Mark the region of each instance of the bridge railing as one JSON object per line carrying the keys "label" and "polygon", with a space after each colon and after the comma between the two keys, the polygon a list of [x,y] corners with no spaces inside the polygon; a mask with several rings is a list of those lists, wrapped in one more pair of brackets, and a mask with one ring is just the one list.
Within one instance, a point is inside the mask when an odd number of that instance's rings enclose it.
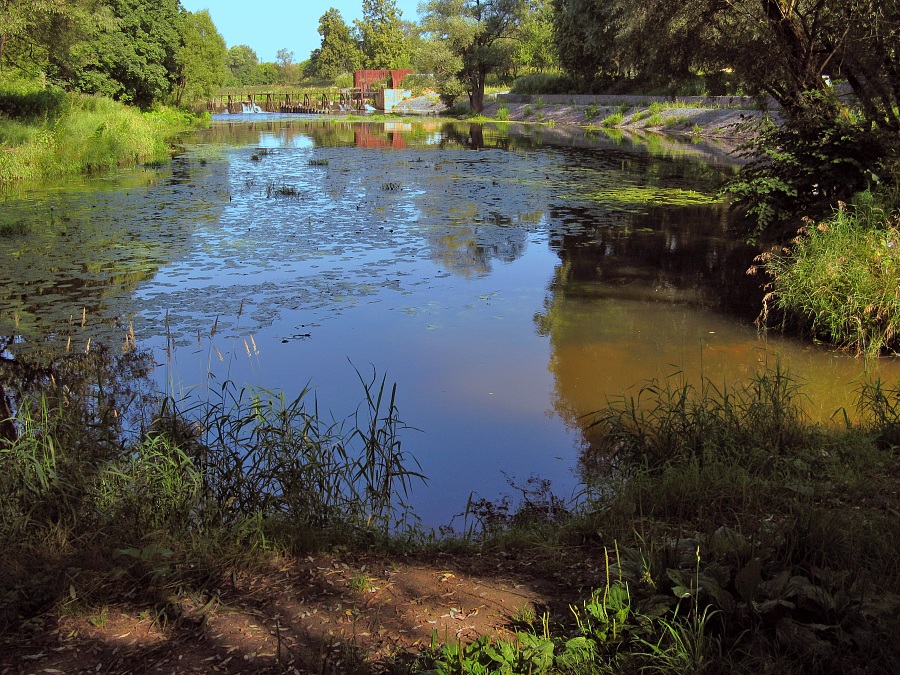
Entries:
{"label": "bridge railing", "polygon": [[243,113],[247,112],[294,113],[304,113],[319,114],[360,110],[374,103],[374,93],[357,89],[325,90],[302,90],[283,92],[253,92],[237,94],[226,94],[215,96],[207,101],[206,109],[212,113]]}

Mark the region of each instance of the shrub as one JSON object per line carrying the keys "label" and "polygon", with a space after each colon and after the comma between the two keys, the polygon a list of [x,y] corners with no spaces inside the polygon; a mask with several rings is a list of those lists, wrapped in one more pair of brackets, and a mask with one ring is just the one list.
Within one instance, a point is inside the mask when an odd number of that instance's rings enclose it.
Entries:
{"label": "shrub", "polygon": [[511,88],[511,93],[523,95],[550,94],[563,94],[570,93],[575,90],[568,76],[561,74],[539,73],[533,73],[516,79]]}
{"label": "shrub", "polygon": [[764,253],[760,260],[773,280],[773,289],[766,299],[766,311],[774,306],[786,320],[797,321],[817,336],[837,345],[871,355],[890,349],[897,350],[900,333],[900,218],[897,211],[880,205],[869,191],[858,196],[850,207],[841,203],[831,217],[817,224],[808,219],[791,246],[778,254]]}
{"label": "shrub", "polygon": [[606,128],[620,126],[624,121],[624,115],[618,112],[612,114],[608,116],[602,120],[601,125]]}

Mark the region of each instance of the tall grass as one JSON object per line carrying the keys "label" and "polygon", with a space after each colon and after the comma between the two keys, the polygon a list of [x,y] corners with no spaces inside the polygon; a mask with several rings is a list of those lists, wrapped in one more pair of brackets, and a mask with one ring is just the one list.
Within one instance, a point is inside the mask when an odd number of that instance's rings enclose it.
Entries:
{"label": "tall grass", "polygon": [[[57,602],[72,583],[81,595],[90,596],[89,587],[116,593],[122,578],[143,578],[149,558],[165,557],[154,581],[144,583],[143,594],[215,574],[231,561],[261,547],[298,551],[365,538],[383,538],[407,522],[406,498],[414,480],[422,478],[413,459],[402,450],[395,389],[384,379],[359,377],[363,399],[357,411],[342,420],[322,414],[307,389],[292,400],[275,391],[238,389],[228,381],[201,400],[158,398],[141,380],[153,363],[141,352],[113,355],[95,345],[88,354],[40,355],[28,365],[23,359],[2,372],[4,391],[12,393],[16,438],[0,438],[0,543],[9,563],[0,573],[0,625]],[[73,558],[89,557],[80,582],[63,577],[39,590],[29,579],[54,577],[73,565]]]}
{"label": "tall grass", "polygon": [[894,207],[881,205],[871,193],[862,193],[852,205],[841,204],[830,218],[820,223],[806,222],[791,246],[776,254],[767,253],[760,257],[766,271],[772,278],[772,289],[766,300],[766,311],[776,309],[787,322],[795,322],[807,328],[816,336],[842,347],[873,356],[887,350],[898,351],[900,336],[900,212]]}
{"label": "tall grass", "polygon": [[[69,174],[92,173],[130,165],[167,159],[170,151],[169,143],[177,133],[185,131],[194,124],[192,115],[167,108],[146,112],[104,98],[77,94],[58,94],[45,101],[30,105],[27,100],[32,94],[23,93],[0,100],[9,117],[0,117],[0,182],[45,178]],[[23,111],[21,116],[12,117],[18,109]]]}

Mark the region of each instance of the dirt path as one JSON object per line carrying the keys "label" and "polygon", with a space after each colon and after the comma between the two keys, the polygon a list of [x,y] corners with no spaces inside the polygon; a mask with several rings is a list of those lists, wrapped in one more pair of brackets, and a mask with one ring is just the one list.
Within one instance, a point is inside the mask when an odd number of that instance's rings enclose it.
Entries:
{"label": "dirt path", "polygon": [[530,609],[539,615],[546,609],[563,612],[579,587],[599,582],[599,570],[574,560],[554,574],[535,574],[531,560],[500,554],[488,557],[473,556],[462,561],[454,556],[383,558],[319,556],[280,561],[264,571],[234,574],[229,584],[198,597],[171,597],[167,613],[160,615],[151,607],[120,603],[48,620],[44,630],[7,639],[0,646],[0,673],[242,673],[249,672],[344,673],[361,667],[375,671],[390,658],[416,653],[430,645],[434,633],[442,642],[459,639],[467,643],[481,635],[512,636],[516,619]]}

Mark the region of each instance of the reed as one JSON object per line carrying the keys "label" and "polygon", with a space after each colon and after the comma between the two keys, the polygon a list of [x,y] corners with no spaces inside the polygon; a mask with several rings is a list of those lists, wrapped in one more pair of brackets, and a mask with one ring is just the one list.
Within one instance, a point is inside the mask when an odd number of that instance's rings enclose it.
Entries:
{"label": "reed", "polygon": [[840,347],[871,356],[887,351],[897,351],[900,338],[900,211],[889,203],[884,204],[870,193],[862,193],[852,205],[841,204],[830,218],[820,223],[807,222],[795,238],[791,247],[761,256],[760,261],[772,279],[772,291],[767,297],[762,319],[767,322],[769,311],[778,314],[784,323],[798,325],[820,338]]}
{"label": "reed", "polygon": [[[0,141],[6,146],[0,156],[0,182],[45,178],[71,174],[100,172],[120,167],[163,160],[169,157],[171,140],[178,134],[192,127],[196,122],[191,114],[164,108],[147,113],[104,98],[71,93],[65,93],[52,98],[53,104],[31,115],[0,121]],[[35,94],[7,95],[20,102],[17,108],[33,109],[22,102]]]}
{"label": "reed", "polygon": [[[28,366],[25,359],[16,361],[15,372],[4,372],[4,391],[11,395],[16,437],[0,442],[0,542],[9,563],[0,573],[0,625],[61,602],[72,583],[87,603],[123,590],[123,583],[137,584],[142,597],[215,578],[229,565],[260,549],[302,551],[361,538],[383,538],[404,526],[409,490],[422,476],[415,461],[401,447],[402,424],[396,407],[396,389],[383,378],[359,376],[364,401],[343,421],[321,413],[308,387],[292,400],[279,391],[240,389],[228,381],[193,398],[160,397],[140,381],[153,365],[147,354],[133,349],[116,355],[95,344],[87,354],[42,354]],[[77,584],[62,574],[74,557],[88,559]],[[37,591],[28,579],[55,578]]]}

